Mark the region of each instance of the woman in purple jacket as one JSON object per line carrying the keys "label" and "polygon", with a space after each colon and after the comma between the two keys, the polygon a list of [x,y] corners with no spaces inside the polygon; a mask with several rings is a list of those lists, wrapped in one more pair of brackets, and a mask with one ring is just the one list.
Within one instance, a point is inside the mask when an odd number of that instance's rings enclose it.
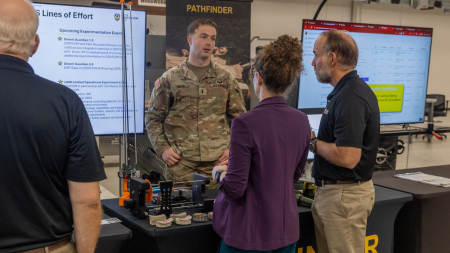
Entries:
{"label": "woman in purple jacket", "polygon": [[254,66],[254,90],[261,101],[254,109],[234,119],[231,128],[230,155],[227,167],[216,167],[213,171],[213,178],[218,179],[220,191],[214,206],[213,228],[223,240],[218,252],[290,252],[295,253],[296,243],[299,239],[299,216],[297,204],[294,192],[294,183],[299,180],[305,166],[311,134],[308,120],[305,114],[288,106],[282,95],[302,69],[302,49],[297,39],[284,34],[275,41],[264,47],[263,51],[256,59]]}

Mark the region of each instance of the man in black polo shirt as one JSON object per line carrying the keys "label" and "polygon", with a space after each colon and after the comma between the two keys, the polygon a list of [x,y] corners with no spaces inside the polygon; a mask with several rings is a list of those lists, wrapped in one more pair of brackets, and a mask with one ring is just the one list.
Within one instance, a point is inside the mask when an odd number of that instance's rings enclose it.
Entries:
{"label": "man in black polo shirt", "polygon": [[[37,76],[27,61],[37,50],[40,38],[36,34],[39,20],[36,11],[27,0],[0,0],[0,159],[0,201],[0,252],[64,252],[93,253],[95,248],[101,221],[101,209],[99,181],[106,177],[89,118],[82,102],[75,92],[66,87]],[[70,239],[75,230],[76,250]]]}
{"label": "man in black polo shirt", "polygon": [[374,204],[374,190],[372,178],[379,140],[380,116],[377,99],[368,85],[359,77],[354,69],[358,60],[358,49],[356,44],[350,36],[342,31],[333,30],[325,32],[316,40],[314,47],[315,58],[312,63],[314,67],[318,81],[322,83],[330,83],[334,88],[327,98],[327,104],[322,117],[317,138],[316,139],[313,131],[310,149],[314,154],[313,175],[317,186],[315,198],[312,208],[312,212],[315,223],[316,237],[319,253],[333,252],[340,253],[364,253],[365,238],[367,219],[370,214]]}

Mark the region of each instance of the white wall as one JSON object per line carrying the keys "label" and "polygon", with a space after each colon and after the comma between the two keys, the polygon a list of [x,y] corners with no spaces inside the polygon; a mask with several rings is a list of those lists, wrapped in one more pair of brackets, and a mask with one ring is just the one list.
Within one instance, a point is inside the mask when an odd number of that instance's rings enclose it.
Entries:
{"label": "white wall", "polygon": [[[251,38],[258,35],[262,38],[276,39],[279,35],[287,34],[301,39],[302,23],[302,19],[312,19],[322,0],[283,0],[279,1],[257,0],[253,0],[251,12]],[[351,8],[352,4],[351,0],[330,0],[324,5],[317,20],[325,20],[342,21],[351,22]],[[251,58],[254,59],[256,46],[268,44],[268,41],[262,41],[254,40],[251,45]]]}
{"label": "white wall", "polygon": [[149,31],[150,35],[166,35],[166,16],[156,15],[147,15],[147,28],[149,28]]}

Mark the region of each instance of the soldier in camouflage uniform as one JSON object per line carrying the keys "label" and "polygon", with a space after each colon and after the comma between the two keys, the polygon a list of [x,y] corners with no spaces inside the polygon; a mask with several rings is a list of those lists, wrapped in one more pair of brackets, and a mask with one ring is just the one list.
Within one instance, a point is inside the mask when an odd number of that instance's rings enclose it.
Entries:
{"label": "soldier in camouflage uniform", "polygon": [[168,174],[165,178],[176,182],[192,180],[193,172],[209,176],[214,166],[228,159],[229,150],[230,130],[226,120],[226,116],[232,119],[245,112],[245,106],[239,84],[230,72],[212,62],[209,57],[214,50],[217,25],[208,19],[200,19],[191,23],[188,29],[188,41],[190,45],[189,59],[164,73],[162,77],[156,81],[150,100],[150,105],[146,115],[146,126],[150,140],[157,154],[162,157],[168,165]]}

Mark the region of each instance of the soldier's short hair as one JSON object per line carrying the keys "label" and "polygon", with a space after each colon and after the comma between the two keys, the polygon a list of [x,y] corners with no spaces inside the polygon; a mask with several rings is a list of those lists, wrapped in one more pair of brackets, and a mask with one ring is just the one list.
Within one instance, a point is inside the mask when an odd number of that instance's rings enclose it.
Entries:
{"label": "soldier's short hair", "polygon": [[343,71],[354,69],[357,65],[359,53],[358,48],[356,43],[351,36],[345,33],[345,31],[339,30],[331,30],[321,33],[321,36],[327,37],[323,45],[324,54],[328,56],[331,52],[335,53],[337,58],[338,68]]}
{"label": "soldier's short hair", "polygon": [[283,93],[288,88],[303,69],[302,60],[302,48],[297,38],[293,38],[288,35],[281,35],[277,40],[272,42],[264,47],[262,52],[258,54],[255,60],[255,64],[253,65],[252,74],[256,71],[260,74],[268,90],[277,93]]}
{"label": "soldier's short hair", "polygon": [[198,27],[204,25],[208,25],[214,27],[217,33],[218,28],[217,24],[213,21],[209,19],[201,18],[203,19],[198,19],[190,23],[187,30],[187,36],[190,36],[194,34],[196,29],[200,28]]}

